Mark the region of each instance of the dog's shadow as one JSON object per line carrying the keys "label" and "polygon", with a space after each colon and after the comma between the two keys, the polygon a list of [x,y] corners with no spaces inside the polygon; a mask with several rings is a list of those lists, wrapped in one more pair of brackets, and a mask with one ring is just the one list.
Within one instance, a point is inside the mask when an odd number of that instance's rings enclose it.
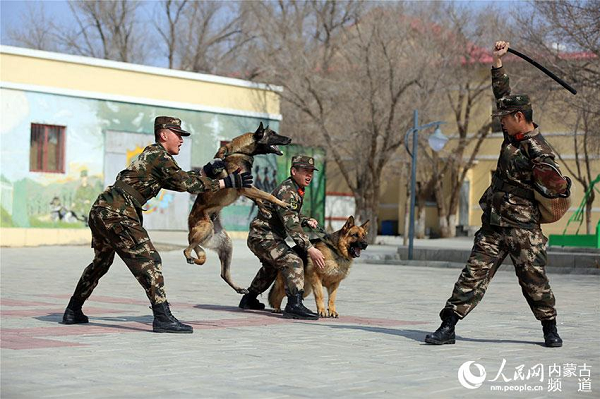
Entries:
{"label": "dog's shadow", "polygon": [[[400,336],[416,341],[427,346],[439,346],[427,344],[424,341],[425,336],[431,333],[431,331],[416,330],[408,329],[398,329],[378,327],[356,325],[326,324],[320,323],[319,326],[325,326],[336,329],[347,329],[358,330],[376,333]],[[539,342],[519,340],[501,339],[488,339],[468,338],[457,335],[455,340],[459,341],[485,343],[516,344],[529,344],[533,345],[544,346],[544,344]]]}

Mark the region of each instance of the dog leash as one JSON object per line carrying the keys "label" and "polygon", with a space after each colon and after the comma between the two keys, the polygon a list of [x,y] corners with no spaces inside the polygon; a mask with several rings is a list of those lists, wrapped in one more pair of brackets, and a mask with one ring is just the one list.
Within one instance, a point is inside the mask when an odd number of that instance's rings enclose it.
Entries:
{"label": "dog leash", "polygon": [[301,223],[301,226],[306,227],[307,227],[312,230],[319,234],[319,237],[316,238],[309,241],[320,241],[333,248],[335,248],[335,245],[331,242],[331,238],[330,234],[325,231],[321,226],[317,225],[317,227],[315,228],[311,227],[306,220]]}

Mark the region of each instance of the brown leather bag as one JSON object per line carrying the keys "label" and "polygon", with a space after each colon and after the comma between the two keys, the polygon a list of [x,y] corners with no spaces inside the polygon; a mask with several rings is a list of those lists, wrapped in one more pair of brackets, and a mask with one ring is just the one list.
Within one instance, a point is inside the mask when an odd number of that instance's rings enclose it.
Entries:
{"label": "brown leather bag", "polygon": [[533,166],[534,185],[535,189],[534,194],[535,199],[538,203],[538,207],[541,213],[540,223],[553,223],[561,219],[566,213],[570,207],[571,203],[571,181],[569,177],[563,176],[555,166],[546,162],[538,162]]}

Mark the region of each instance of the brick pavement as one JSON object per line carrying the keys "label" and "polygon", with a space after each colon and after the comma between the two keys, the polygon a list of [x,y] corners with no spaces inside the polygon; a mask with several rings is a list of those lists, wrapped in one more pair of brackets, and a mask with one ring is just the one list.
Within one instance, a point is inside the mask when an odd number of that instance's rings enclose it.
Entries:
{"label": "brick pavement", "polygon": [[[422,344],[423,336],[439,326],[438,314],[458,275],[458,270],[357,263],[337,294],[340,319],[322,319],[316,322],[290,321],[268,312],[242,312],[236,306],[240,297],[220,279],[217,257],[211,252],[206,266],[187,265],[180,250],[161,253],[168,297],[175,315],[196,328],[193,335],[151,334],[152,317],[144,292],[121,261],[117,260],[84,307],[91,321],[88,325],[65,326],[58,323],[77,280],[93,254],[89,247],[1,248],[1,398],[102,397],[183,397],[271,398],[286,397],[430,397],[435,398],[468,397],[597,397],[600,390],[600,325],[599,312],[600,276],[570,275],[550,275],[551,283],[557,297],[560,332],[566,346],[555,350],[542,347],[541,327],[529,311],[513,272],[499,271],[481,305],[457,326],[457,345],[431,346]],[[235,240],[233,270],[234,281],[247,285],[260,265],[240,240]],[[487,374],[481,388],[465,389],[456,378],[460,365],[471,360],[484,367]],[[522,393],[491,391],[492,384],[506,390],[525,385],[543,387],[542,391]],[[551,389],[562,388],[561,392],[548,392],[550,367],[561,365],[561,379],[553,378]],[[592,392],[577,392],[584,380],[588,368]],[[525,378],[539,364],[543,365],[545,376]],[[519,366],[523,365],[523,381],[513,381]],[[306,304],[315,310],[312,296]],[[575,377],[566,371],[575,365]],[[469,369],[478,376],[475,364]],[[503,376],[512,381],[504,384]]]}

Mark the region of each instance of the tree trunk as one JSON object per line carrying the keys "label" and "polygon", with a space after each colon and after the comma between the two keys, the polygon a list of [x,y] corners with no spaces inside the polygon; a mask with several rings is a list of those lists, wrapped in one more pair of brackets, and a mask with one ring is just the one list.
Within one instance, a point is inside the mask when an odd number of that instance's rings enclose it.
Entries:
{"label": "tree trunk", "polygon": [[445,216],[441,216],[438,218],[439,220],[440,234],[441,238],[445,238],[449,237],[449,231],[448,233],[449,228],[448,225],[448,221],[446,217]]}
{"label": "tree trunk", "polygon": [[424,203],[419,203],[417,215],[415,223],[415,238],[421,239],[425,238],[426,216],[426,209]]}
{"label": "tree trunk", "polygon": [[416,182],[415,201],[415,233],[414,238],[418,238],[422,239],[425,238],[426,218],[426,199],[428,195],[427,190],[427,186],[423,186],[420,182]]}
{"label": "tree trunk", "polygon": [[457,218],[455,213],[451,213],[448,217],[448,226],[447,224],[448,236],[446,237],[456,237]]}
{"label": "tree trunk", "polygon": [[458,183],[453,183],[457,186],[452,187],[452,192],[449,204],[446,218],[447,222],[446,229],[447,235],[442,237],[450,238],[456,236],[457,217],[460,194],[460,186],[462,185],[462,181],[459,186]]}
{"label": "tree trunk", "polygon": [[586,234],[594,234],[593,230],[592,221],[592,206],[595,198],[595,194],[593,190],[591,190],[591,191],[585,206],[585,210],[586,230]]}
{"label": "tree trunk", "polygon": [[[378,205],[377,207],[378,202],[372,198],[363,198],[369,195],[355,195],[356,206],[356,210],[357,216],[360,221],[360,224],[364,223],[369,220],[368,240],[369,244],[374,244],[377,237],[378,225],[378,216],[377,218]],[[358,219],[355,223],[359,223]]]}
{"label": "tree trunk", "polygon": [[447,209],[443,192],[443,188],[441,183],[441,179],[438,179],[434,186],[434,193],[438,212],[438,216],[440,232],[440,237],[445,238],[449,237]]}

